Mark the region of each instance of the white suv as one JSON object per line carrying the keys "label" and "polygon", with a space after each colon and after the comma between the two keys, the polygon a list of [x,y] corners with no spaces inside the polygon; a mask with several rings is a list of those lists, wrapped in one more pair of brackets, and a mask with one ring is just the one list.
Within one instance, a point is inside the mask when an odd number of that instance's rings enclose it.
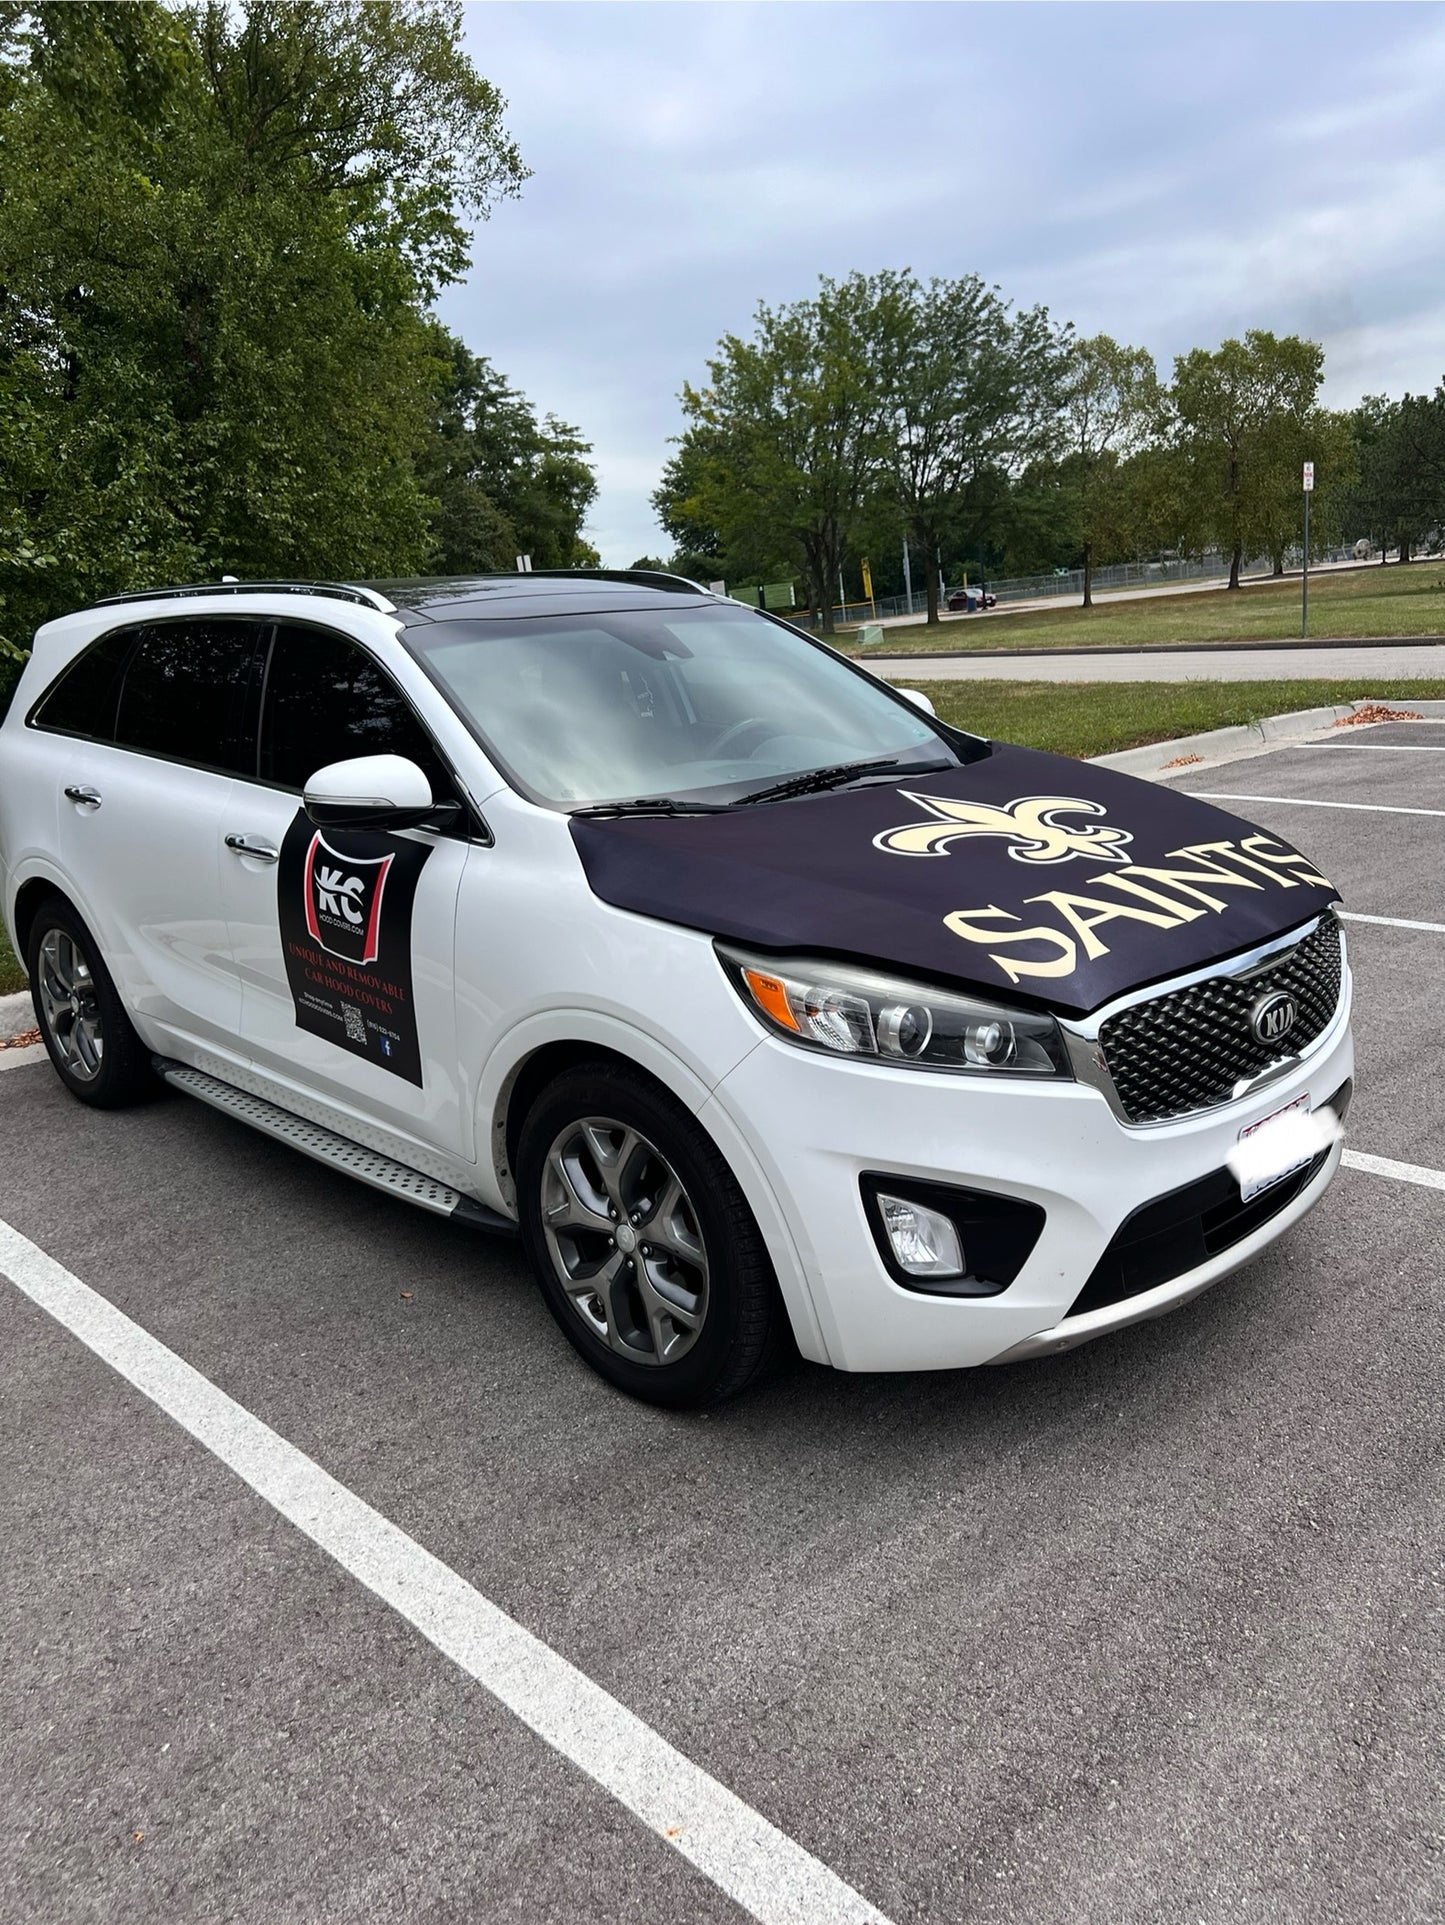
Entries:
{"label": "white suv", "polygon": [[955,1367],[1049,1352],[1173,1307],[1247,1260],[1312,1206],[1334,1173],[1352,1067],[1348,974],[1330,886],[1297,851],[1194,798],[1098,768],[968,735],[785,624],[666,576],[574,573],[383,585],[230,584],[117,598],[42,627],[0,731],[0,897],[57,1073],[84,1102],[119,1106],[166,1082],[418,1206],[522,1238],[550,1308],[578,1352],[620,1387],[663,1404],[702,1404],[739,1390],[789,1336],[806,1357],[854,1371]]}

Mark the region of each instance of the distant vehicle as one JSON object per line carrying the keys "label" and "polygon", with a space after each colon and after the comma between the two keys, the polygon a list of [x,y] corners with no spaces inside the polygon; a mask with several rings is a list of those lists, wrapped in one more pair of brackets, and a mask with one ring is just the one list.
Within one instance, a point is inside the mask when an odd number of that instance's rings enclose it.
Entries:
{"label": "distant vehicle", "polygon": [[984,609],[991,609],[997,605],[997,597],[982,589],[963,586],[949,593],[946,606],[949,612],[961,612],[972,613]]}

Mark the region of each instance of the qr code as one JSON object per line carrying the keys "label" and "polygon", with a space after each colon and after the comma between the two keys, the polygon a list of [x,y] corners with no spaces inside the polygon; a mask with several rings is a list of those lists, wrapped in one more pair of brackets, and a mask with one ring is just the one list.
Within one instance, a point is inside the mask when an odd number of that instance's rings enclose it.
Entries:
{"label": "qr code", "polygon": [[365,1045],[367,1039],[366,1026],[361,1012],[356,1006],[342,1003],[342,1011],[347,1041]]}

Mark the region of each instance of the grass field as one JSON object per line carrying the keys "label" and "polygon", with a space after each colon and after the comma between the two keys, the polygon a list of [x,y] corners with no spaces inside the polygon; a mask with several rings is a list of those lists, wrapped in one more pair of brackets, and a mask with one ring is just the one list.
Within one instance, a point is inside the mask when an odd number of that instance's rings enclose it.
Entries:
{"label": "grass field", "polygon": [[930,681],[927,690],[941,718],[980,734],[1079,757],[1103,754],[1298,710],[1349,702],[1366,695],[1407,706],[1411,698],[1445,700],[1445,682],[1428,680],[1381,682],[1300,680],[1295,681],[1152,683],[1075,683],[989,680]]}
{"label": "grass field", "polygon": [[[1298,638],[1301,584],[1296,580],[1247,586],[1238,592],[1212,590],[1165,596],[1147,595],[1099,605],[1091,609],[1037,607],[987,616],[945,618],[936,630],[919,624],[887,628],[884,648],[869,650],[870,659],[888,650],[960,652],[971,649],[1129,647],[1162,643],[1189,645]],[[1311,577],[1309,635],[1318,639],[1445,634],[1445,559],[1371,567]],[[835,644],[848,653],[859,653],[852,631],[840,632]]]}

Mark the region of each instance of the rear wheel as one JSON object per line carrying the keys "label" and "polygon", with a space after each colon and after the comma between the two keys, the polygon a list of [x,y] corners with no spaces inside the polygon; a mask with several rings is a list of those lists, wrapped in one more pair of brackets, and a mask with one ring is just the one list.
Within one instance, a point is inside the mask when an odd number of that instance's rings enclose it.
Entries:
{"label": "rear wheel", "polygon": [[524,1123],[516,1162],[523,1240],[549,1307],[568,1340],[599,1373],[637,1398],[676,1408],[706,1406],[733,1395],[761,1373],[780,1347],[785,1322],[769,1258],[755,1221],[725,1160],[689,1113],[641,1075],[598,1062],[566,1073],[538,1097]]}
{"label": "rear wheel", "polygon": [[27,960],[34,1006],[42,1038],[58,1075],[73,1095],[96,1108],[120,1108],[141,1100],[156,1088],[148,1053],[131,1024],[91,934],[71,906],[57,895],[43,903],[36,913],[27,944]]}

